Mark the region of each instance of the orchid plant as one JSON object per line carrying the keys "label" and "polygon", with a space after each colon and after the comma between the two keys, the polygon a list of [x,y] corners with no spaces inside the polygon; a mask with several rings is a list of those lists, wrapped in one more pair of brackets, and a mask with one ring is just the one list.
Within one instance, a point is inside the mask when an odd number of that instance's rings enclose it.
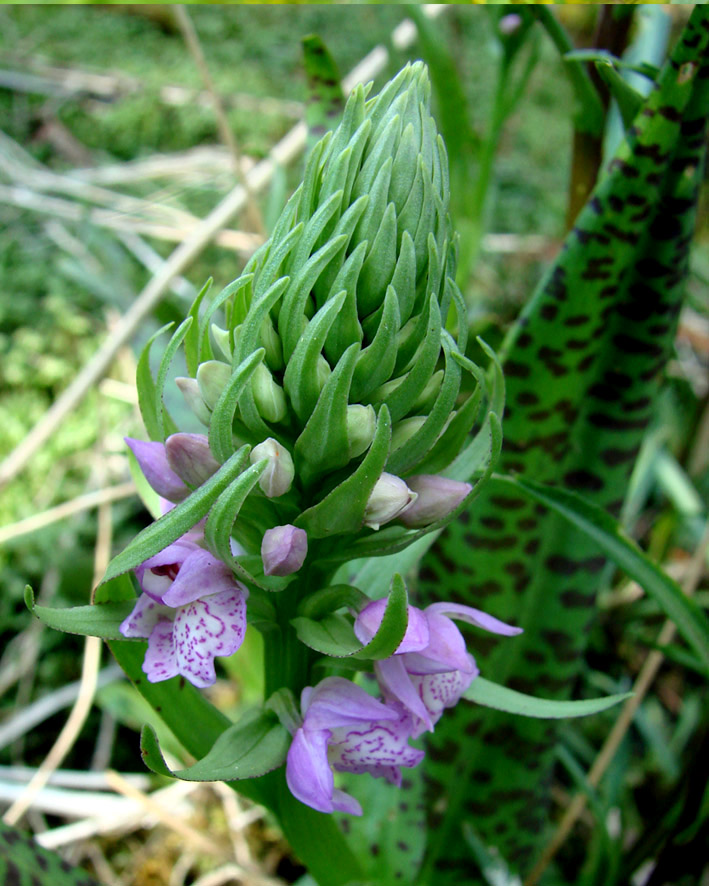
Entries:
{"label": "orchid plant", "polygon": [[[367,780],[378,779],[377,796],[416,782],[428,759],[425,740],[456,706],[482,705],[515,714],[553,718],[600,712],[626,696],[572,702],[546,700],[496,685],[477,663],[474,633],[462,634],[456,622],[496,635],[512,651],[522,628],[452,596],[418,607],[409,601],[414,567],[441,532],[491,484],[501,450],[504,382],[497,356],[482,340],[477,343],[491,363],[483,370],[466,355],[468,324],[466,304],[455,282],[456,238],[448,213],[450,199],[446,150],[429,108],[430,85],[424,64],[408,65],[373,98],[370,85],[354,88],[338,126],[311,148],[302,183],[288,201],[268,241],[256,252],[237,279],[214,297],[206,286],[166,348],[155,380],[148,369],[152,338],[138,365],[139,402],[150,441],[126,440],[141,472],[139,487],[162,514],[113,560],[91,606],[66,611],[33,607],[39,617],[58,628],[105,637],[127,673],[198,762],[176,772],[168,768],[154,732],[146,726],[142,738],[143,760],[157,773],[192,780],[221,780],[270,809],[315,880],[324,885],[400,882],[401,871],[371,867],[340,827],[340,815],[372,819],[383,814]],[[247,628],[263,634],[265,700],[233,724],[200,692],[216,682],[220,658],[240,655]],[[182,346],[189,375],[176,383],[204,433],[180,432],[162,401],[168,368]],[[570,503],[536,485],[505,481],[567,517]]]}

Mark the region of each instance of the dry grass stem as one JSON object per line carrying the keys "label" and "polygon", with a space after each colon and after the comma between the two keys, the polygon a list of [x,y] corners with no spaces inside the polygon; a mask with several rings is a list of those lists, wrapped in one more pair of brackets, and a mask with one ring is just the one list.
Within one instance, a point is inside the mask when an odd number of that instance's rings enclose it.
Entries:
{"label": "dry grass stem", "polygon": [[[36,836],[37,841],[46,848],[55,849],[73,844],[100,835],[125,833],[156,824],[156,817],[151,813],[146,811],[143,803],[126,797],[116,797],[108,794],[103,796],[116,805],[109,810],[107,804],[98,814],[85,817],[78,821],[46,831]],[[150,796],[153,802],[174,812],[180,809],[185,799],[199,788],[198,783],[174,782],[167,787],[153,792]]]}
{"label": "dry grass stem", "polygon": [[90,492],[56,506],[45,511],[4,527],[0,528],[0,544],[34,532],[79,513],[119,500],[133,496],[136,492],[136,488],[133,482],[126,482],[121,484]]}
{"label": "dry grass stem", "polygon": [[173,8],[173,13],[188,48],[199,70],[207,91],[211,98],[220,136],[232,156],[233,169],[238,181],[243,185],[247,196],[246,214],[250,227],[262,236],[265,232],[263,219],[254,193],[250,186],[243,167],[241,153],[226,115],[224,104],[212,78],[198,35],[186,6],[177,3]]}
{"label": "dry grass stem", "polygon": [[127,798],[134,800],[143,807],[144,811],[151,813],[160,823],[184,837],[194,848],[213,857],[223,858],[225,854],[224,847],[220,846],[217,842],[210,839],[191,826],[187,822],[155,800],[152,795],[142,792],[129,783],[117,772],[110,770],[105,774],[110,787]]}
{"label": "dry grass stem", "polygon": [[[632,722],[633,718],[654,680],[664,660],[664,654],[658,650],[651,650],[648,655],[632,687],[633,696],[627,700],[589,771],[586,779],[590,788],[597,787],[616,753]],[[524,882],[524,886],[536,886],[544,872],[570,834],[575,824],[585,807],[587,799],[585,793],[577,793],[567,808],[552,838],[542,853],[539,860]],[[682,585],[686,594],[691,595],[695,590],[703,574],[705,556],[709,547],[709,522],[701,540],[687,566]],[[658,645],[663,646],[669,644],[676,634],[676,626],[669,619],[663,626],[657,638]]]}
{"label": "dry grass stem", "polygon": [[[47,783],[52,774],[61,764],[73,746],[79,735],[92,706],[99,672],[102,641],[95,637],[87,637],[85,643],[81,677],[78,695],[67,720],[55,742],[35,774],[20,796],[12,804],[3,817],[5,824],[15,825],[30,807],[37,795]],[[104,501],[99,506],[97,539],[95,546],[93,588],[98,584],[109,562],[112,532],[111,507],[109,502]]]}

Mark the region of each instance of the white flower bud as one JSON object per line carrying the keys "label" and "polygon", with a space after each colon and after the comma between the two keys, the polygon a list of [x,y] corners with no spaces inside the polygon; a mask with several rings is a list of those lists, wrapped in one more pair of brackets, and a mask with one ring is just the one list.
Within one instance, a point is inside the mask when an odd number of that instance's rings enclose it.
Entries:
{"label": "white flower bud", "polygon": [[209,426],[211,419],[211,413],[205,403],[196,379],[189,377],[177,377],[176,383],[182,394],[188,407],[203,425]]}
{"label": "white flower bud", "polygon": [[376,530],[383,524],[389,522],[399,515],[416,500],[417,496],[402,479],[385,471],[376,482],[366,506],[364,514],[364,525]]}
{"label": "white flower bud", "polygon": [[265,458],[269,459],[269,463],[259,478],[259,484],[265,495],[270,498],[278,497],[288,492],[291,487],[295,473],[293,460],[289,451],[273,438],[268,438],[254,448],[250,454],[251,465]]}

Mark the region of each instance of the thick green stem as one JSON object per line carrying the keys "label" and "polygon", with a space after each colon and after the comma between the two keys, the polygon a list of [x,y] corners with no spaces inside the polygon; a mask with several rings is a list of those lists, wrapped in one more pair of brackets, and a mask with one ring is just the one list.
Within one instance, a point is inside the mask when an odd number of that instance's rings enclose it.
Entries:
{"label": "thick green stem", "polygon": [[[366,881],[363,872],[332,815],[320,813],[299,802],[289,791],[285,777],[285,769],[281,768],[265,777],[272,795],[276,798],[274,809],[284,834],[293,850],[320,886],[345,886]],[[267,698],[278,689],[289,688],[298,701],[303,688],[316,682],[311,677],[312,666],[318,656],[298,640],[290,621],[296,614],[299,603],[306,594],[328,583],[324,577],[311,570],[306,572],[279,594],[274,596],[279,630],[271,632],[264,637],[265,694]]]}

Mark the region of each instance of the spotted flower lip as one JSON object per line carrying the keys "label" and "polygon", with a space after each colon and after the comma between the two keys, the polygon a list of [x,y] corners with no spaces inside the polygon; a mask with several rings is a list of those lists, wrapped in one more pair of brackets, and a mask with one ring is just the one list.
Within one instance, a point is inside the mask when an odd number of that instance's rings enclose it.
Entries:
{"label": "spotted flower lip", "polygon": [[423,752],[408,746],[408,740],[411,735],[412,719],[402,706],[378,701],[352,682],[340,677],[331,677],[323,680],[317,686],[304,688],[301,700],[303,723],[296,731],[287,757],[286,778],[290,791],[303,803],[321,812],[340,811],[361,816],[362,810],[357,800],[334,786],[334,770],[370,774],[376,777],[383,777],[395,784],[401,784],[401,767],[413,767],[423,759]]}
{"label": "spotted flower lip", "polygon": [[148,648],[142,668],[150,682],[159,682],[181,674],[199,689],[211,685],[216,681],[214,657],[232,655],[241,645],[245,636],[247,588],[235,580],[229,569],[196,542],[191,532],[190,537],[184,536],[138,566],[136,572],[142,591],[131,613],[120,625],[120,632],[127,638],[148,639]]}
{"label": "spotted flower lip", "polygon": [[[460,604],[442,602],[432,604],[421,610],[409,605],[407,631],[393,656],[375,663],[375,671],[385,699],[394,700],[404,706],[415,719],[412,734],[414,738],[426,730],[432,731],[444,708],[454,706],[479,672],[473,656],[467,651],[464,638],[451,619],[456,618],[497,634],[511,636],[521,633],[521,629],[507,624],[479,610]],[[386,608],[386,599],[368,603],[358,615],[354,626],[355,634],[361,642],[368,643],[379,628]]]}

